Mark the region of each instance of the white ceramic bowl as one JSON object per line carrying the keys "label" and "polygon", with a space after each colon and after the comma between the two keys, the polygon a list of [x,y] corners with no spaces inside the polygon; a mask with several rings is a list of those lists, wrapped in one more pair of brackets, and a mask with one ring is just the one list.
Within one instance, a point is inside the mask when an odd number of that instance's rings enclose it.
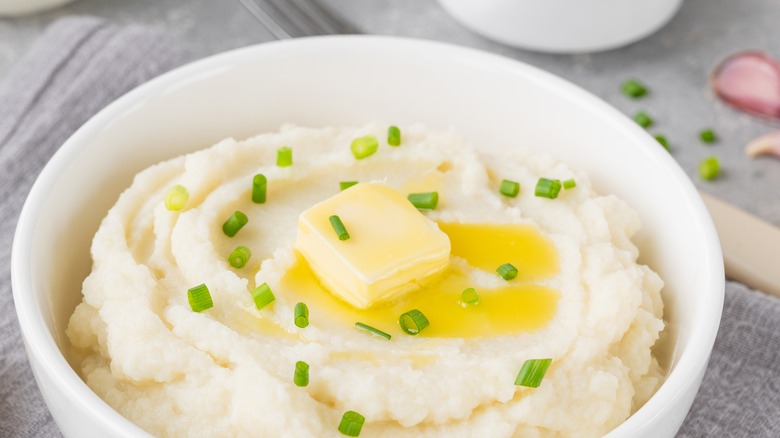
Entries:
{"label": "white ceramic bowl", "polygon": [[172,71],[132,91],[104,109],[76,132],[52,158],[33,186],[20,218],[14,242],[12,268],[14,297],[28,356],[39,386],[55,420],[67,437],[138,437],[147,435],[100,400],[80,379],[63,356],[68,341],[63,333],[70,315],[81,298],[81,283],[90,270],[89,244],[99,222],[135,173],[152,163],[208,146],[227,136],[241,138],[291,122],[312,126],[359,125],[374,120],[391,120],[400,124],[422,122],[439,129],[454,125],[471,140],[491,151],[514,144],[540,149],[589,172],[597,190],[619,194],[639,212],[644,226],[636,241],[641,249],[641,259],[664,277],[669,378],[649,402],[608,436],[613,437],[672,437],[686,415],[702,379],[718,326],[725,287],[720,249],[713,225],[694,187],[669,154],[632,121],[591,94],[546,72],[499,56],[439,43],[391,38],[350,36],[304,39],[258,45],[212,57]]}

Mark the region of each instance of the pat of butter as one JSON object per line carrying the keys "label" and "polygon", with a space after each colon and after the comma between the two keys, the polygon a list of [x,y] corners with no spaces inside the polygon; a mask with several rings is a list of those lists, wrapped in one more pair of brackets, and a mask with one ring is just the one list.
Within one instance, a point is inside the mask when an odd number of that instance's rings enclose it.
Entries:
{"label": "pat of butter", "polygon": [[[449,263],[450,243],[448,236],[439,229],[438,225],[424,216],[399,192],[381,183],[361,183],[349,188],[330,198],[311,207],[300,215],[298,223],[297,247],[322,285],[332,293],[356,308],[364,309],[381,302],[395,299],[419,287],[432,277],[446,269]],[[341,242],[328,220],[331,215],[338,215],[351,237]]]}

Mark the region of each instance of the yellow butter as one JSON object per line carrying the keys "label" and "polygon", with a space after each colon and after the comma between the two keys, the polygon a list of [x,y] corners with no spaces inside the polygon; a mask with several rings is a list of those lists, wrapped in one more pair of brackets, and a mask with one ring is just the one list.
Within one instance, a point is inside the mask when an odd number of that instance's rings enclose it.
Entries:
{"label": "yellow butter", "polygon": [[[299,216],[298,226],[297,247],[322,285],[339,298],[357,308],[364,309],[381,302],[390,301],[418,288],[448,267],[450,252],[449,237],[439,229],[438,225],[421,214],[401,193],[381,183],[361,183],[311,207]],[[339,216],[350,236],[349,240],[340,241],[328,220],[331,215]]]}

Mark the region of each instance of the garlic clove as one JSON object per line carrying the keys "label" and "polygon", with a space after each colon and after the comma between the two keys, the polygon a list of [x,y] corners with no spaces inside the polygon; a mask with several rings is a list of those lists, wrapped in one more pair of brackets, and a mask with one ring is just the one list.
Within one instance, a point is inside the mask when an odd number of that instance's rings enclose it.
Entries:
{"label": "garlic clove", "polygon": [[745,147],[745,153],[752,158],[764,155],[770,155],[780,159],[780,131],[775,131],[757,138],[749,142]]}
{"label": "garlic clove", "polygon": [[775,119],[780,119],[780,64],[777,60],[762,52],[749,51],[732,55],[718,65],[712,75],[711,82],[713,89],[717,96],[727,103],[738,109],[755,114]]}

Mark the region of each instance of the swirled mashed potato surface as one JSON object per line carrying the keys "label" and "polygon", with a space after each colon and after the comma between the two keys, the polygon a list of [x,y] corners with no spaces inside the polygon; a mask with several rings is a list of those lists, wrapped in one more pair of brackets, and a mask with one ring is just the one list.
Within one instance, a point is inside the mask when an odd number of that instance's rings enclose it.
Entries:
{"label": "swirled mashed potato surface", "polygon": [[[290,126],[240,142],[229,138],[207,149],[161,163],[140,172],[102,222],[92,244],[93,270],[83,284],[83,300],[71,317],[67,332],[73,347],[73,362],[90,388],[125,417],[156,436],[339,436],[338,425],[344,411],[355,410],[367,419],[360,436],[601,436],[622,422],[654,393],[663,377],[651,350],[663,327],[660,277],[637,261],[638,251],[630,239],[640,228],[639,216],[617,197],[595,193],[585,175],[548,157],[509,144],[499,156],[476,152],[454,131],[436,132],[419,125],[402,127],[403,143],[397,147],[386,145],[386,125],[372,124],[364,127],[312,129]],[[530,230],[549,247],[551,269],[544,275],[524,277],[524,266],[512,283],[470,261],[469,252],[454,254],[463,235],[449,231],[454,246],[448,282],[470,285],[479,291],[483,314],[492,300],[528,299],[523,309],[497,308],[494,328],[489,321],[478,329],[464,329],[457,318],[446,323],[445,306],[432,305],[430,328],[413,337],[398,329],[397,316],[380,328],[392,334],[390,341],[356,329],[353,324],[361,317],[378,326],[396,309],[363,314],[317,288],[296,248],[297,221],[301,212],[339,192],[339,181],[377,181],[403,193],[437,191],[440,197],[438,208],[422,213],[446,231],[455,224],[497,224]],[[554,359],[539,388],[516,387],[514,381],[525,359]],[[576,188],[561,191],[556,200],[533,196],[534,187],[539,178],[576,179]],[[208,286],[215,306],[195,313],[188,303],[187,289],[202,283]],[[370,134],[380,139],[377,153],[358,161],[349,149],[353,139]],[[182,211],[167,210],[162,199],[175,183],[187,187],[190,197]],[[222,223],[237,209],[247,214],[250,222],[231,239],[222,232]],[[251,201],[252,177],[261,172],[268,180],[267,202],[258,205]],[[252,256],[244,268],[232,268],[226,257],[239,244],[251,248]],[[250,291],[267,282],[277,300],[257,310]],[[305,388],[294,385],[293,377],[296,360],[310,364],[310,382]],[[300,300],[309,304],[309,327],[295,326],[292,310]],[[518,197],[506,197],[497,191],[502,178],[521,183]],[[292,147],[294,165],[282,168],[275,165],[277,148]],[[400,300],[434,300],[437,295],[424,287]],[[539,292],[539,303],[529,289]]]}

